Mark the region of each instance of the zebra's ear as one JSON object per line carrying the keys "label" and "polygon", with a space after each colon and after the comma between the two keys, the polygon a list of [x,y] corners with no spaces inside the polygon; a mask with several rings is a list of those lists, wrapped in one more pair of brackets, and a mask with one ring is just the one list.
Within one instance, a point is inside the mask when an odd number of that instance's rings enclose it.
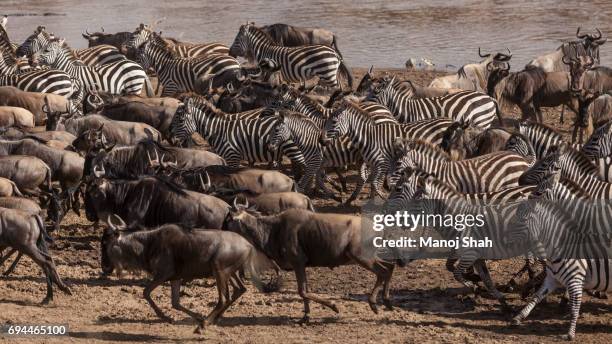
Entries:
{"label": "zebra's ear", "polygon": [[58,44],[61,46],[63,46],[65,42],[65,38],[61,38],[58,40]]}

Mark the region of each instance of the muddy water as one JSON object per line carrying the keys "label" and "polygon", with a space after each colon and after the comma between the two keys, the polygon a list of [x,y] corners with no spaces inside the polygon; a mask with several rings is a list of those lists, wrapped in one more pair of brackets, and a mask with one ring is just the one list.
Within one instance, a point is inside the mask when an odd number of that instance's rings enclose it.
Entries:
{"label": "muddy water", "polygon": [[[102,25],[107,32],[132,30],[141,22],[151,22],[160,18],[166,18],[158,27],[167,35],[190,41],[231,43],[240,24],[248,20],[261,24],[284,22],[296,25],[324,27],[337,33],[341,51],[350,65],[361,66],[402,67],[408,57],[432,59],[438,69],[454,69],[464,63],[478,60],[477,49],[480,45],[485,51],[509,47],[514,53],[513,68],[521,67],[535,56],[555,49],[564,40],[573,38],[577,26],[588,28],[598,27],[608,35],[612,35],[612,0],[577,1],[529,0],[504,1],[440,0],[351,0],[301,0],[297,6],[295,1],[230,0],[214,1],[181,0],[171,1],[149,0],[116,0],[94,1],[72,0],[2,0],[2,11],[9,15],[9,34],[14,41],[21,41],[38,25],[44,25],[57,34],[65,37],[73,47],[84,47],[86,42],[80,35],[87,27],[97,31]],[[612,41],[602,47],[601,56],[603,65],[612,65]]]}

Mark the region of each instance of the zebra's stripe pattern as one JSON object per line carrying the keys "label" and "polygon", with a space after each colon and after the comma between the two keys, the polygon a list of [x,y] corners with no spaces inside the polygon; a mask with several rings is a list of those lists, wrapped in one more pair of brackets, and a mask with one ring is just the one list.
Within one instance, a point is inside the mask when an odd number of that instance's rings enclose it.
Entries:
{"label": "zebra's stripe pattern", "polygon": [[0,76],[0,86],[12,86],[20,89],[24,91],[44,93],[51,93],[67,97],[71,96],[75,90],[70,75],[62,71],[51,69],[45,70],[36,70],[19,74],[7,75]]}
{"label": "zebra's stripe pattern", "polygon": [[214,81],[218,78],[225,78],[223,76],[233,74],[236,78],[240,73],[240,66],[237,60],[227,55],[215,54],[200,58],[181,58],[177,56],[168,48],[167,43],[162,40],[160,36],[152,34],[147,42],[141,45],[137,52],[137,60],[145,70],[153,68],[158,76],[159,81],[163,87],[163,91],[162,96],[168,96],[178,93],[194,91],[201,93],[208,91],[206,81]]}
{"label": "zebra's stripe pattern", "polygon": [[69,48],[63,45],[63,40],[51,42],[42,54],[39,55],[40,62],[58,69],[63,70],[76,79],[80,81],[85,89],[96,89],[113,94],[139,94],[148,78],[144,70],[138,64],[128,60],[124,60],[98,67],[93,67],[82,64],[74,55]]}
{"label": "zebra's stripe pattern", "polygon": [[[187,99],[184,105],[178,108],[170,126],[170,130],[173,140],[184,141],[196,132],[206,139],[218,154],[224,158],[228,166],[239,167],[241,161],[245,160],[249,162],[278,162],[281,156],[277,151],[270,151],[268,147],[269,138],[278,119],[274,116],[269,116],[245,120],[233,120],[229,118],[222,112],[203,112],[195,106],[191,100]],[[288,157],[294,165],[303,167],[305,160],[303,154],[293,142],[284,142],[281,148],[282,153]]]}
{"label": "zebra's stripe pattern", "polygon": [[[213,54],[218,54],[227,55],[229,52],[229,48],[221,43],[207,43],[199,44],[179,42],[168,38],[163,38],[175,55],[182,58],[197,57],[204,57]],[[126,45],[127,49],[139,49],[145,42],[149,40],[153,33],[153,31],[145,25],[141,24],[132,34]]]}
{"label": "zebra's stripe pattern", "polygon": [[458,161],[454,161],[435,153],[441,150],[431,144],[415,141],[411,141],[406,144],[398,160],[396,170],[392,175],[396,177],[402,175],[405,168],[416,169],[435,176],[450,185],[459,192],[466,193],[478,193],[498,191],[508,187],[518,186],[519,178],[529,167],[529,162],[522,156],[516,153],[506,151],[493,153],[469,159]]}
{"label": "zebra's stripe pattern", "polygon": [[345,135],[349,137],[352,143],[361,153],[364,160],[372,171],[369,178],[373,184],[372,193],[376,192],[379,196],[384,198],[382,191],[382,186],[385,176],[390,170],[392,163],[395,159],[395,143],[397,138],[419,139],[439,145],[446,129],[451,125],[452,121],[446,118],[439,118],[407,124],[383,123],[376,125],[372,117],[357,105],[348,101],[344,101],[334,114],[330,117],[325,126],[324,136],[328,139],[333,139]]}
{"label": "zebra's stripe pattern", "polygon": [[333,48],[321,45],[315,45],[296,47],[285,47],[276,45],[269,36],[252,24],[241,25],[237,35],[230,49],[230,53],[237,50],[239,55],[245,55],[252,56],[259,65],[267,65],[273,70],[280,70],[283,78],[286,82],[304,82],[315,77],[319,77],[319,82],[323,85],[334,87],[340,86],[337,76],[341,63],[341,59]]}
{"label": "zebra's stripe pattern", "polygon": [[370,98],[387,107],[400,123],[408,123],[420,120],[441,117],[446,117],[463,124],[468,124],[486,129],[490,126],[497,116],[497,101],[484,93],[472,91],[465,91],[434,98],[415,98],[411,88],[402,87],[399,81],[387,78],[382,80],[371,92]]}

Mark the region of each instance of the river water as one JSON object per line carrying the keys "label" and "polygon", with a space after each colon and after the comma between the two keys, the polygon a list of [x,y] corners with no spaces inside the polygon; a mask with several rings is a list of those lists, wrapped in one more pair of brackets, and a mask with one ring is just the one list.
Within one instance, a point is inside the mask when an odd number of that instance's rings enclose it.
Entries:
{"label": "river water", "polygon": [[[513,52],[513,69],[520,68],[535,56],[555,49],[565,40],[572,39],[578,26],[588,29],[599,27],[606,36],[612,34],[612,0],[575,1],[529,0],[500,1],[442,0],[368,0],[333,0],[269,1],[257,0],[241,1],[233,0],[211,1],[181,0],[169,1],[147,0],[117,0],[95,1],[71,0],[2,0],[2,11],[9,15],[8,32],[13,41],[21,42],[39,25],[44,25],[55,34],[65,38],[73,48],[86,47],[86,42],[80,35],[87,28],[97,32],[102,25],[107,32],[131,31],[141,22],[150,23],[159,19],[164,19],[157,27],[164,35],[195,42],[221,42],[230,45],[240,25],[249,20],[261,25],[281,22],[301,26],[323,27],[337,33],[339,48],[350,66],[403,67],[408,57],[433,60],[437,69],[453,70],[462,64],[479,60],[477,50],[479,46],[485,51],[508,48]],[[600,49],[602,64],[612,65],[612,40]]]}

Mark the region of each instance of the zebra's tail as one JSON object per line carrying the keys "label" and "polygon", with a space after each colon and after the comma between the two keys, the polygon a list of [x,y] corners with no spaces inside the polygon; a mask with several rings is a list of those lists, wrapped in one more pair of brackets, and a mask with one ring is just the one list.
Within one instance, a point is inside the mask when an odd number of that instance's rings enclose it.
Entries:
{"label": "zebra's tail", "polygon": [[344,61],[341,56],[339,56],[340,66],[340,72],[342,72],[345,76],[347,80],[349,88],[352,90],[353,88],[353,77],[352,73]]}
{"label": "zebra's tail", "polygon": [[152,83],[149,77],[150,76],[145,75],[145,81],[144,79],[145,84],[145,88],[146,94],[148,98],[155,97],[156,95],[156,94],[152,86]]}
{"label": "zebra's tail", "polygon": [[340,52],[339,47],[338,49],[337,39],[336,35],[333,35],[332,44],[332,46],[342,61],[343,58],[342,54]]}

